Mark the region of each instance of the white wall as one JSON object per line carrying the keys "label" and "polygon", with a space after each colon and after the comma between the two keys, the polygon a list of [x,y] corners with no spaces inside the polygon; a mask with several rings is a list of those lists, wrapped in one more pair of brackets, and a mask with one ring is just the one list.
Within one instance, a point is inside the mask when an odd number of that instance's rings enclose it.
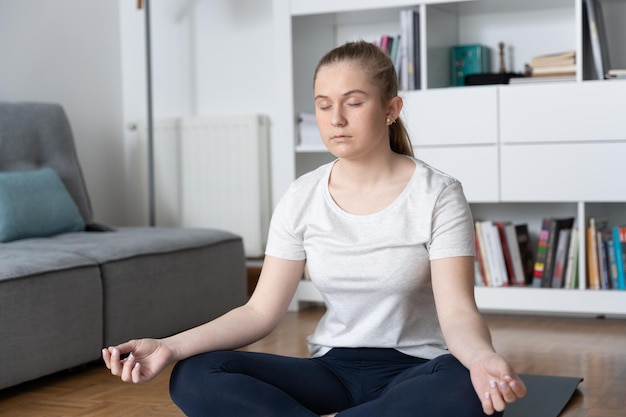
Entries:
{"label": "white wall", "polygon": [[121,78],[119,48],[119,27],[117,3],[97,0],[0,0],[0,101],[39,101],[58,102],[64,106],[72,126],[78,152],[89,191],[96,221],[116,225],[125,221],[123,184],[124,180],[122,137]]}
{"label": "white wall", "polygon": [[[137,131],[128,127],[146,120],[146,101],[144,12],[138,9],[136,0],[0,0],[0,100],[56,101],[62,104],[68,113],[97,221],[114,225],[147,224],[145,168],[139,156],[145,151],[145,144],[138,142]],[[272,0],[151,0],[153,60],[154,118],[196,115],[217,115],[247,113],[273,114],[273,73]]]}

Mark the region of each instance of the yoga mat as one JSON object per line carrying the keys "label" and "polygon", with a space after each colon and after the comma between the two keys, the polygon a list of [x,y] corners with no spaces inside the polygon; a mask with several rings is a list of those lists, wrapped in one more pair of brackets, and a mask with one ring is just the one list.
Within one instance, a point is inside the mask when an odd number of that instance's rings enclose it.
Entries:
{"label": "yoga mat", "polygon": [[577,377],[547,376],[541,375],[519,374],[520,378],[524,381],[527,389],[527,393],[525,397],[507,405],[504,413],[504,417],[557,417],[571,398],[583,378]]}

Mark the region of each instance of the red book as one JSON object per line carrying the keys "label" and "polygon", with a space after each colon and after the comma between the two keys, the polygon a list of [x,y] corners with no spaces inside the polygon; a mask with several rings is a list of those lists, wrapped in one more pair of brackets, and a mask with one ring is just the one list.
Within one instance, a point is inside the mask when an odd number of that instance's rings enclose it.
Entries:
{"label": "red book", "polygon": [[509,284],[515,284],[515,273],[513,267],[511,252],[509,247],[504,226],[506,225],[502,222],[496,222],[496,224],[501,243],[507,274]]}

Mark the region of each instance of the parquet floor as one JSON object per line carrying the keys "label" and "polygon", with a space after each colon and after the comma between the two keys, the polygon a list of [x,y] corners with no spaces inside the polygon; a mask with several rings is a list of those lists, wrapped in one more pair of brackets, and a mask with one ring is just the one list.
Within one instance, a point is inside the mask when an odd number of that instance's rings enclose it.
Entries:
{"label": "parquet floor", "polygon": [[[519,372],[584,377],[583,382],[560,417],[626,417],[626,320],[492,315],[486,315],[496,348],[509,359]],[[95,363],[78,370],[58,374],[0,392],[0,417],[73,417],[77,416],[104,417],[180,417],[184,415],[169,401],[168,389],[169,368],[153,381],[143,385],[125,384],[108,374],[103,365]],[[279,327],[269,336],[245,349],[297,356],[307,356],[304,337],[312,332],[323,311],[318,308],[288,314]]]}

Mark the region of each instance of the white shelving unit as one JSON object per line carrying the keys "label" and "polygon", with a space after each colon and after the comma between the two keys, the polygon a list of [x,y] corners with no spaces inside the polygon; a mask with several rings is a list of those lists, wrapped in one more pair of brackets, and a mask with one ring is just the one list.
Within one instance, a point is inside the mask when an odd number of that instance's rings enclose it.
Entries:
{"label": "white shelving unit", "polygon": [[[411,135],[418,157],[461,180],[476,219],[508,220],[527,224],[535,239],[543,217],[575,215],[580,226],[591,216],[607,219],[611,225],[626,224],[626,188],[618,185],[626,176],[626,129],[623,122],[623,112],[626,107],[626,81],[592,81],[588,75],[589,52],[583,38],[583,0],[468,0],[462,1],[428,0],[417,1],[401,0],[274,0],[275,41],[277,65],[276,77],[282,87],[277,93],[281,111],[274,125],[274,140],[281,140],[290,151],[278,171],[285,183],[273,192],[279,197],[296,177],[333,158],[323,148],[297,149],[296,144],[296,114],[313,111],[312,78],[315,65],[324,53],[347,40],[399,33],[399,10],[412,7],[420,12],[420,26],[422,90],[401,92],[405,104],[402,115]],[[497,43],[506,42],[506,71],[520,72],[532,56],[575,49],[577,58],[577,75],[575,82],[469,87],[449,87],[449,49],[452,45],[479,43],[492,48],[492,71],[497,71]],[[499,312],[626,316],[626,291],[566,290],[510,287],[506,288],[475,288],[480,309]],[[626,2],[619,0],[603,0],[612,66],[626,68],[626,54],[621,46],[626,40]],[[301,301],[323,301],[310,282],[302,281],[291,307],[295,309]],[[581,257],[579,276],[586,276],[585,259]],[[581,237],[579,255],[585,255],[585,241]]]}

